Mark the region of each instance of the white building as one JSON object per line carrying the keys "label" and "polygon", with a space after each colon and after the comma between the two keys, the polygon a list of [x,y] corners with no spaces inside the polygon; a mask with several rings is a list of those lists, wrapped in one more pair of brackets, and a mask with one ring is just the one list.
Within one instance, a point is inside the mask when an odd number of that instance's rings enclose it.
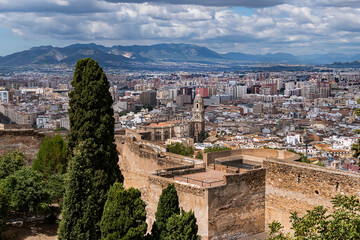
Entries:
{"label": "white building", "polygon": [[70,130],[70,121],[68,117],[63,117],[65,118],[61,118],[60,121],[60,127],[64,128],[68,130]]}
{"label": "white building", "polygon": [[0,91],[0,101],[5,102],[3,103],[8,103],[9,101],[9,92],[7,91]]}
{"label": "white building", "polygon": [[239,98],[245,97],[247,93],[247,86],[236,86],[236,97]]}
{"label": "white building", "polygon": [[287,136],[286,139],[286,143],[289,145],[296,145],[296,144],[301,142],[301,135],[299,134],[291,134]]}
{"label": "white building", "polygon": [[48,122],[49,124],[50,118],[50,116],[46,115],[39,115],[36,119],[36,124],[37,128],[45,128],[45,126]]}

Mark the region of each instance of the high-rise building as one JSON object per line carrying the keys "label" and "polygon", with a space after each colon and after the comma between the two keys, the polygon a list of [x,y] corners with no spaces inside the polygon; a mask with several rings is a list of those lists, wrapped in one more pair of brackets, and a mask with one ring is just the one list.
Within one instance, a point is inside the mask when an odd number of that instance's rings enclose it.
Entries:
{"label": "high-rise building", "polygon": [[140,102],[142,105],[146,105],[155,106],[157,102],[156,101],[156,91],[152,90],[147,90],[143,92],[140,95]]}
{"label": "high-rise building", "polygon": [[236,97],[239,98],[245,97],[247,93],[247,86],[236,86]]}

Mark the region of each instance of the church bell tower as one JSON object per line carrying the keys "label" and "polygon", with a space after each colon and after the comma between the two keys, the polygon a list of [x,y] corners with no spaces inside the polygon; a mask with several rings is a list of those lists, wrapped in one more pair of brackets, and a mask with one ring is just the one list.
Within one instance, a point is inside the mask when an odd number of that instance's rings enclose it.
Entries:
{"label": "church bell tower", "polygon": [[204,116],[204,103],[201,95],[198,93],[195,98],[194,101],[194,105],[192,111],[192,116],[191,120],[192,124],[192,131],[194,137],[197,142],[198,140],[200,133],[205,131]]}

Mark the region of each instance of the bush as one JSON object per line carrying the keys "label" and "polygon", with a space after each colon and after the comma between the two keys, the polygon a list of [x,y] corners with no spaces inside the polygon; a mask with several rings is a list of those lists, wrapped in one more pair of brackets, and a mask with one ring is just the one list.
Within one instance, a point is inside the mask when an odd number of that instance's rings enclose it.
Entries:
{"label": "bush", "polygon": [[297,212],[292,213],[290,220],[294,232],[293,236],[289,233],[285,234],[280,230],[283,228],[279,222],[275,221],[269,224],[270,232],[270,240],[279,239],[283,240],[290,239],[322,239],[326,240],[339,239],[360,239],[360,204],[358,199],[354,196],[343,196],[339,194],[332,201],[335,211],[329,214],[327,209],[322,206],[318,206],[311,210],[308,210],[306,214],[302,217],[299,216]]}
{"label": "bush", "polygon": [[47,191],[46,185],[41,174],[31,169],[32,168],[23,167],[17,171],[13,174],[8,176],[2,181],[1,186],[9,202],[9,209],[14,211],[23,212],[25,213],[25,221],[26,219],[27,213],[35,213],[39,211],[47,209],[50,202],[49,195]]}
{"label": "bush", "polygon": [[11,174],[25,166],[25,162],[26,158],[22,152],[18,151],[13,151],[3,155],[0,159],[0,179],[4,179],[5,178]]}
{"label": "bush", "polygon": [[194,153],[194,149],[191,147],[185,147],[182,143],[176,142],[177,143],[172,143],[169,145],[167,145],[169,152],[182,155],[185,156],[192,156]]}
{"label": "bush", "polygon": [[195,157],[195,158],[199,159],[203,159],[203,155],[202,151],[198,151]]}

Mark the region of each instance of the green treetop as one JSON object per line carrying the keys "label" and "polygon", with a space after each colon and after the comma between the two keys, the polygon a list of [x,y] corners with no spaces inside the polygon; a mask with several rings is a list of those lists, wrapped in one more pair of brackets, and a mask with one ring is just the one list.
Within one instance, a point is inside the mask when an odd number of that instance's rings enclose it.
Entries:
{"label": "green treetop", "polygon": [[279,222],[275,221],[270,224],[270,236],[269,240],[273,240],[277,239],[282,240],[292,240],[315,239],[333,240],[334,239],[360,239],[360,204],[358,199],[354,196],[347,196],[337,195],[332,201],[335,211],[327,214],[328,210],[322,206],[315,207],[313,210],[308,210],[306,214],[302,217],[299,216],[297,212],[294,212],[290,218],[294,234],[289,233],[285,234],[280,230],[284,227]]}
{"label": "green treetop", "polygon": [[167,233],[164,239],[167,240],[199,240],[200,238],[201,237],[197,235],[198,231],[198,228],[195,216],[193,212],[192,211],[186,212],[182,210],[181,209],[181,214],[175,214],[170,217],[167,222],[166,227],[166,233]]}
{"label": "green treetop", "polygon": [[100,223],[108,189],[117,181],[122,182],[123,178],[119,169],[117,151],[114,142],[114,122],[112,105],[113,101],[109,92],[110,85],[104,72],[97,62],[89,58],[85,58],[78,61],[75,68],[74,77],[71,83],[74,88],[69,94],[70,98],[69,107],[70,131],[68,138],[68,144],[69,154],[71,157],[65,182],[65,193],[63,205],[62,218],[59,229],[59,239],[69,240],[72,239],[100,239]]}
{"label": "green treetop", "polygon": [[141,198],[141,194],[139,190],[132,188],[125,190],[120,183],[116,183],[109,189],[107,200],[105,204],[104,210],[101,223],[101,232],[102,236],[101,239],[106,240],[140,240],[145,239],[145,236],[147,229],[145,203]]}
{"label": "green treetop", "polygon": [[191,146],[187,147],[182,144],[183,143],[176,142],[168,145],[167,146],[169,150],[169,152],[186,156],[192,156],[194,154],[194,150]]}
{"label": "green treetop", "polygon": [[25,166],[25,162],[26,158],[22,152],[18,151],[13,151],[3,155],[0,159],[0,179],[6,178],[6,177]]}
{"label": "green treetop", "polygon": [[41,145],[36,158],[33,163],[32,168],[39,171],[43,173],[45,177],[49,177],[53,174],[58,173],[62,174],[66,172],[68,157],[67,145],[60,134],[56,134],[51,140],[47,135]]}
{"label": "green treetop", "polygon": [[178,195],[175,187],[173,184],[169,184],[167,187],[162,190],[162,194],[160,196],[157,208],[157,212],[155,214],[155,221],[152,227],[152,235],[154,239],[165,239],[166,233],[166,225],[169,218],[174,214],[179,214],[180,212]]}
{"label": "green treetop", "polygon": [[21,169],[10,175],[4,179],[1,183],[1,188],[4,192],[9,202],[9,206],[10,210],[22,212],[27,213],[33,213],[47,208],[50,201],[48,192],[42,175],[38,172],[26,167],[22,167]]}

